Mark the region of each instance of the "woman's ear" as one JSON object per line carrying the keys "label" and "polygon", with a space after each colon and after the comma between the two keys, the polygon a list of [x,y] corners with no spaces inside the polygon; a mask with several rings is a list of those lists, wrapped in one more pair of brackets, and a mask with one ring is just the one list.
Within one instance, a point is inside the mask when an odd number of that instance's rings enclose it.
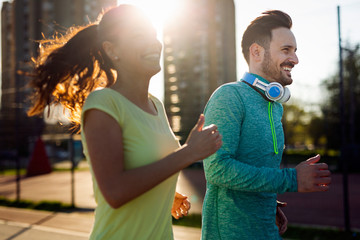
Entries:
{"label": "woman's ear", "polygon": [[116,55],[113,43],[112,43],[109,41],[104,41],[102,44],[102,46],[106,55],[113,61],[115,61],[119,59],[120,58]]}
{"label": "woman's ear", "polygon": [[256,43],[253,43],[249,48],[249,55],[250,59],[251,59],[256,62],[261,62],[263,58],[265,50],[263,47]]}

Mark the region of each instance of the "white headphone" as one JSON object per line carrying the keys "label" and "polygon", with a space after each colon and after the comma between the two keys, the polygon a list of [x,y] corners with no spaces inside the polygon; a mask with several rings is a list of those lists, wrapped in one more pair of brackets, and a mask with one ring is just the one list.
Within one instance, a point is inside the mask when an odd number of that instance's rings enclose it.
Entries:
{"label": "white headphone", "polygon": [[280,103],[284,103],[288,101],[289,100],[291,95],[290,91],[287,87],[283,87],[280,83],[276,82],[272,82],[268,84],[263,82],[255,76],[247,72],[244,73],[242,80],[248,83],[253,86],[257,87],[265,92],[265,96],[271,101],[275,101]]}

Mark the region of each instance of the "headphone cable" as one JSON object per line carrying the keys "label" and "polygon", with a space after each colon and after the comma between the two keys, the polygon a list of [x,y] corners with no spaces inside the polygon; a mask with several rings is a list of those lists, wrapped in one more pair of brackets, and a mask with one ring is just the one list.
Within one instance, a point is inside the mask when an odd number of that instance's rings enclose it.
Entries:
{"label": "headphone cable", "polygon": [[273,139],[274,149],[275,154],[278,154],[278,150],[277,143],[276,133],[273,119],[272,110],[272,106],[271,102],[269,102],[268,107],[268,111],[270,123],[272,134]]}

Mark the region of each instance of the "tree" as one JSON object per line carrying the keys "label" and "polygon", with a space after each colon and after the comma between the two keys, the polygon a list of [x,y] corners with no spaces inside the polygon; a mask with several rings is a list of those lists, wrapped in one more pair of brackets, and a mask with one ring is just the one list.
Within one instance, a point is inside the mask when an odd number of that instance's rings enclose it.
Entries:
{"label": "tree", "polygon": [[287,104],[285,105],[284,106],[284,115],[283,122],[285,137],[286,145],[289,146],[295,147],[304,146],[307,140],[306,127],[306,117],[304,109],[301,108],[299,104]]}
{"label": "tree", "polygon": [[[343,63],[344,106],[345,132],[345,144],[354,144],[360,142],[360,128],[356,127],[355,123],[360,122],[360,108],[358,107],[360,102],[360,59],[359,44],[352,48],[344,48],[344,53],[345,57]],[[340,149],[342,136],[341,137],[340,104],[340,91],[339,76],[335,75],[325,80],[322,84],[328,94],[326,101],[322,103],[322,112],[324,116],[324,123],[327,140],[328,148]]]}
{"label": "tree", "polygon": [[320,113],[316,111],[305,111],[302,104],[296,100],[291,104],[284,104],[284,113],[283,124],[284,128],[286,145],[291,146],[297,148],[306,148],[308,149],[314,147],[323,147],[324,143],[325,135],[323,125],[323,119]]}

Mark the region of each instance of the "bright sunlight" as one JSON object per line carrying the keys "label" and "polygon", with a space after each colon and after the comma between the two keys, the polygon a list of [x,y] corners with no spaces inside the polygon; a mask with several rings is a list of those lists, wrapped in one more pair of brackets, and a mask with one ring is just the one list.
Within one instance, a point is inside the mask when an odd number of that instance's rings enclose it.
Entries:
{"label": "bright sunlight", "polygon": [[165,22],[173,15],[174,11],[178,9],[180,6],[180,1],[182,0],[150,0],[152,1],[146,0],[118,0],[118,4],[129,4],[134,5],[140,8],[146,13],[153,23],[157,31],[159,39],[162,39],[162,29]]}
{"label": "bright sunlight", "polygon": [[[175,12],[181,7],[180,5],[181,0],[123,0],[118,0],[118,4],[129,4],[134,5],[138,7],[144,11],[149,17],[153,23],[156,29],[158,38],[162,43],[163,37],[163,27],[165,22],[173,16]],[[150,82],[149,92],[163,101],[164,97],[163,60],[161,60],[162,69],[161,72],[155,75]]]}

